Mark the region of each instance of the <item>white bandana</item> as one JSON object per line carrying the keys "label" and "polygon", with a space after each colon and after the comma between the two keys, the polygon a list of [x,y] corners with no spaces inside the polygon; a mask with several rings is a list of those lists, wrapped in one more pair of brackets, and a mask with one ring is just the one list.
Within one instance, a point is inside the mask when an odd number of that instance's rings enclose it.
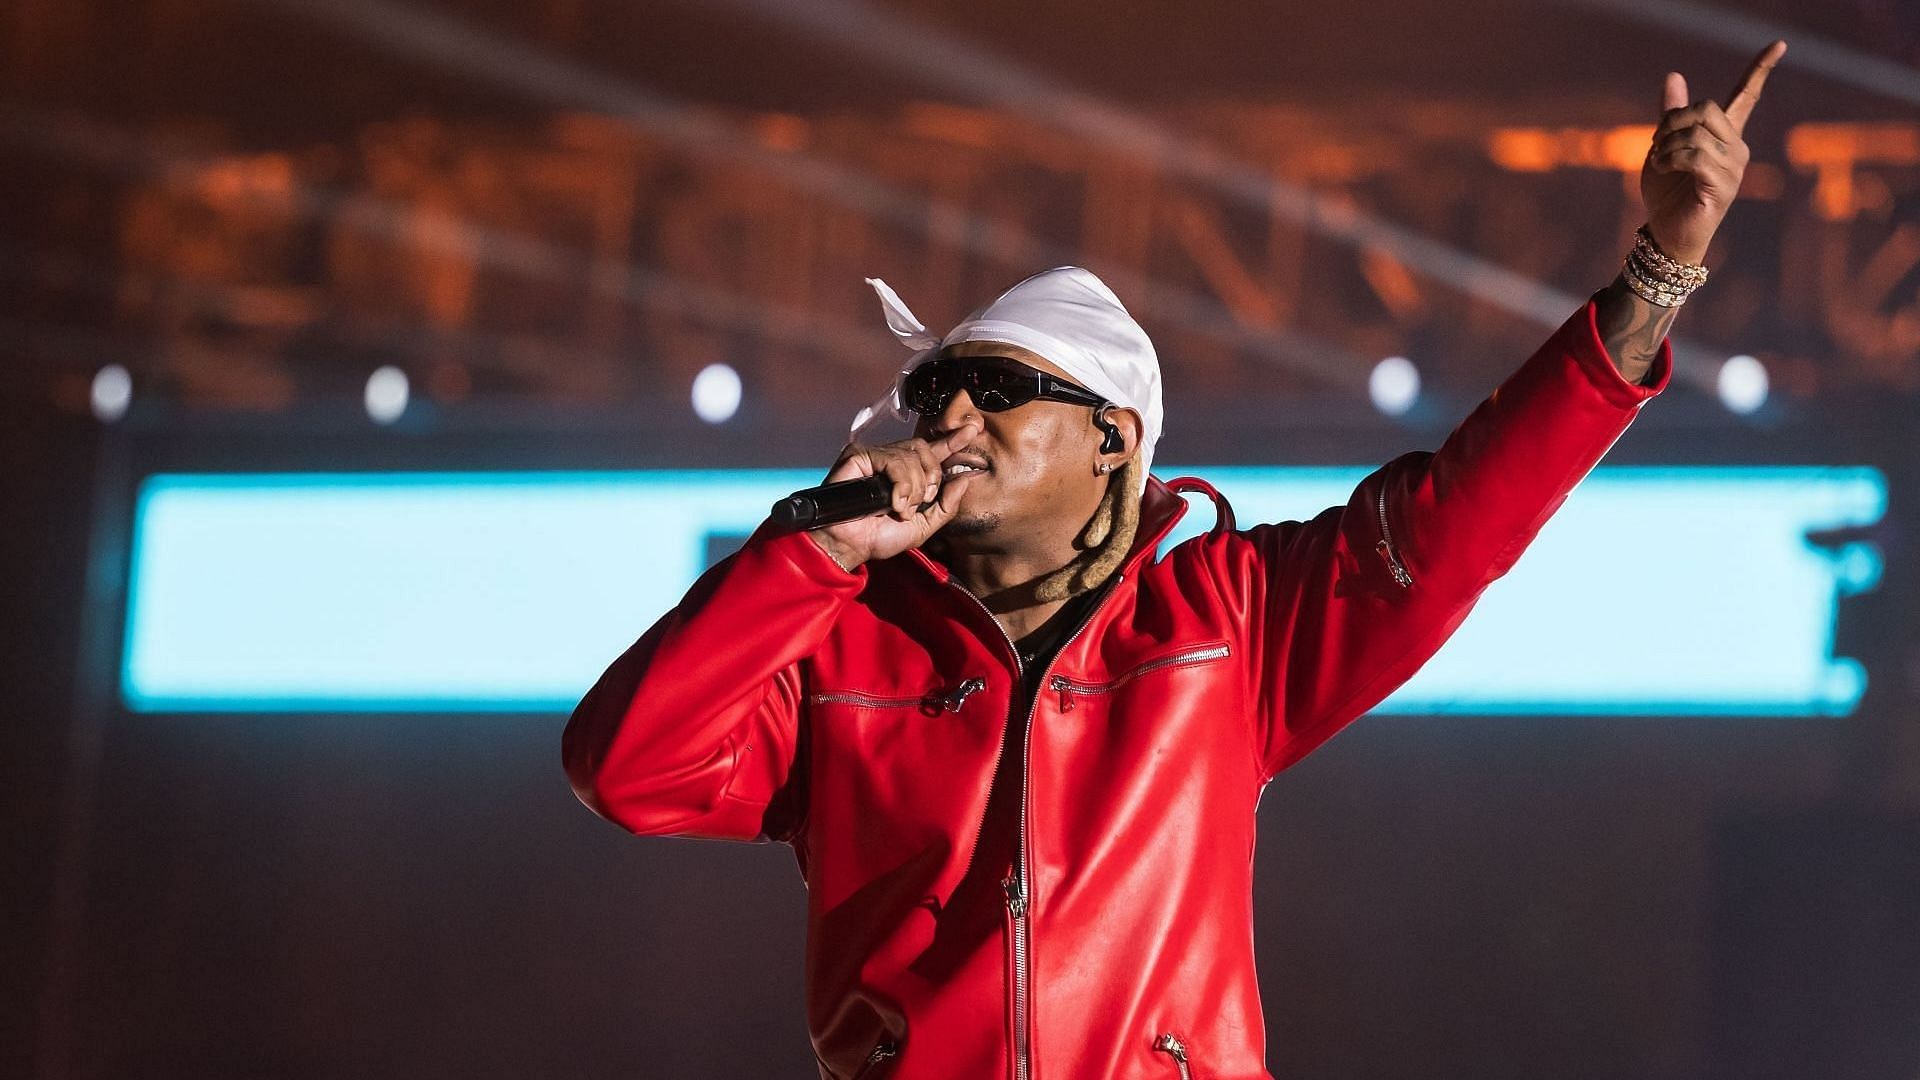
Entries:
{"label": "white bandana", "polygon": [[902,381],[915,367],[936,357],[943,347],[960,342],[982,340],[1018,345],[1043,357],[1100,397],[1137,411],[1144,421],[1139,453],[1143,485],[1163,423],[1161,378],[1154,346],[1111,289],[1094,274],[1080,267],[1064,266],[1033,274],[966,318],[943,337],[932,335],[884,280],[865,278],[882,300],[886,323],[898,339],[913,351],[886,394],[855,416],[850,435],[855,436],[882,415],[906,422],[909,416],[902,399]]}

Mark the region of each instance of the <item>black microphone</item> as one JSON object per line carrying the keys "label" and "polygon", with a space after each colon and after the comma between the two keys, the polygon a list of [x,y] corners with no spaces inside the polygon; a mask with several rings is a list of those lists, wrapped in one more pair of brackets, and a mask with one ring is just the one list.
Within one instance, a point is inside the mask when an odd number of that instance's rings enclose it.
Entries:
{"label": "black microphone", "polygon": [[789,530],[811,530],[866,516],[886,510],[892,503],[893,480],[884,473],[876,473],[870,476],[830,483],[797,491],[773,504],[771,518],[775,524]]}

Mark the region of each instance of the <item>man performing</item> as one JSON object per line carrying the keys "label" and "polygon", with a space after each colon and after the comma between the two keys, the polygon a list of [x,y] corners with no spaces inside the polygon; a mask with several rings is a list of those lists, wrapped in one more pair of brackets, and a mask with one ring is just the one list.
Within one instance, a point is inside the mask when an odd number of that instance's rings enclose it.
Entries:
{"label": "man performing", "polygon": [[[823,1079],[1252,1080],[1269,1077],[1253,947],[1252,874],[1257,802],[1267,782],[1390,694],[1430,658],[1672,375],[1667,332],[1678,306],[1705,278],[1708,243],[1735,197],[1749,154],[1740,134],[1785,43],[1762,50],[1725,106],[1689,102],[1684,78],[1667,75],[1663,112],[1640,177],[1647,218],[1616,280],[1591,298],[1452,432],[1437,451],[1406,453],[1362,479],[1349,500],[1310,519],[1237,528],[1224,500],[1201,480],[1162,482],[1148,473],[1162,418],[1159,370],[1151,342],[1099,278],[1069,266],[1031,276],[937,339],[877,280],[890,327],[917,351],[877,410],[914,413],[915,437],[885,446],[849,442],[826,479],[890,478],[891,511],[803,533],[764,525],[617,660],[578,705],[562,738],[565,768],[582,802],[632,833],[790,843],[807,886],[806,1012]],[[1187,508],[1177,491],[1203,491],[1218,505],[1218,525],[1156,558],[1156,547]]]}

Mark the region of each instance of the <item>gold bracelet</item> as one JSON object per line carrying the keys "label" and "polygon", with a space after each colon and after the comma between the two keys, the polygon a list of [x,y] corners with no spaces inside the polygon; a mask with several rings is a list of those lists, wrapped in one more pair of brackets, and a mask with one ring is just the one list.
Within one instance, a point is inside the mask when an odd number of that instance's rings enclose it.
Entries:
{"label": "gold bracelet", "polygon": [[1623,261],[1622,277],[1630,289],[1647,302],[1663,307],[1678,307],[1707,279],[1708,269],[1704,265],[1685,263],[1673,259],[1658,249],[1647,226],[1643,224],[1636,231],[1634,245]]}
{"label": "gold bracelet", "polygon": [[823,553],[827,554],[830,560],[843,571],[849,574],[855,573],[857,569],[848,567],[842,563],[832,549],[825,544],[811,537],[810,538]]}
{"label": "gold bracelet", "polygon": [[1677,307],[1684,303],[1690,290],[1677,289],[1649,277],[1640,270],[1637,259],[1631,253],[1622,263],[1621,278],[1631,291],[1648,302],[1661,307]]}
{"label": "gold bracelet", "polygon": [[1643,224],[1636,230],[1634,250],[1640,253],[1644,262],[1661,278],[1670,280],[1677,284],[1696,286],[1705,282],[1709,272],[1705,265],[1679,262],[1660,250],[1647,225]]}
{"label": "gold bracelet", "polygon": [[849,574],[853,574],[857,572],[857,567],[848,567],[843,563],[841,563],[837,556],[830,549],[828,552],[830,559],[844,571]]}

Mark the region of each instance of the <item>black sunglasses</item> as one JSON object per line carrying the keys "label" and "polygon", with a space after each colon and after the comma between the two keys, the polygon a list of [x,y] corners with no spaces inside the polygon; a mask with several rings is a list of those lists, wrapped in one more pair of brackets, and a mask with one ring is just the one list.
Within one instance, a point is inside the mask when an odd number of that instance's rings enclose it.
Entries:
{"label": "black sunglasses", "polygon": [[908,409],[923,415],[936,415],[944,411],[958,391],[965,389],[974,405],[984,412],[1000,412],[1040,399],[1094,406],[1105,405],[1107,400],[1084,388],[1004,356],[944,357],[921,364],[908,373],[902,385],[904,403]]}

